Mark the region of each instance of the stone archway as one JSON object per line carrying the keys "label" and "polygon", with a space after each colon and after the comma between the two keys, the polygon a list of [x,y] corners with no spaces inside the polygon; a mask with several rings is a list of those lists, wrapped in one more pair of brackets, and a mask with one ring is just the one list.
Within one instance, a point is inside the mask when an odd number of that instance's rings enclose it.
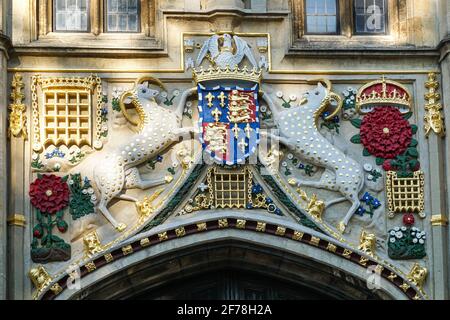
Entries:
{"label": "stone archway", "polygon": [[268,247],[241,239],[218,239],[211,242],[174,250],[168,253],[141,261],[91,284],[69,298],[76,299],[257,299],[392,299],[391,295],[380,290],[373,292],[368,289],[365,282],[353,276],[339,271],[334,267],[281,250]]}
{"label": "stone archway", "polygon": [[[91,258],[81,266],[80,289],[76,290],[67,287],[68,275],[61,276],[48,285],[49,290],[41,291],[41,299],[90,299],[165,298],[177,298],[170,288],[194,286],[202,276],[214,281],[213,273],[224,272],[246,274],[260,289],[267,280],[280,284],[277,293],[298,292],[289,296],[296,299],[312,297],[332,299],[413,299],[420,293],[403,273],[373,256],[368,255],[354,247],[339,242],[323,234],[289,221],[250,212],[221,211],[200,213],[191,217],[180,217],[131,238],[127,242]],[[380,270],[378,280],[379,290],[372,292],[367,287],[367,280],[373,273],[370,268]],[[243,279],[231,276],[230,279],[238,289]],[[268,298],[275,298],[268,293]]]}

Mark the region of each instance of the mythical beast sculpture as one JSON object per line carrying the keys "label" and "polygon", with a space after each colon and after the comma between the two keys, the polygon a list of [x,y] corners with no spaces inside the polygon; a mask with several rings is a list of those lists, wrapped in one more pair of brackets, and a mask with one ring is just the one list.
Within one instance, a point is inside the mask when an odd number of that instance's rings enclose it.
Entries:
{"label": "mythical beast sculpture", "polygon": [[[155,98],[160,92],[149,88],[148,84],[153,83],[163,88],[163,84],[157,79],[150,77],[146,77],[138,80],[133,90],[123,93],[120,100],[120,105],[123,113],[130,122],[138,127],[138,132],[127,142],[105,156],[103,160],[94,169],[94,179],[100,194],[100,201],[97,208],[118,231],[123,231],[127,226],[115,220],[107,208],[109,202],[115,197],[125,200],[137,202],[139,200],[121,193],[124,188],[136,188],[145,189],[170,182],[173,176],[168,176],[154,180],[142,180],[136,166],[156,156],[182,136],[194,131],[194,127],[181,128],[183,111],[187,97],[196,92],[196,88],[192,88],[184,92],[175,111],[170,110],[158,105]],[[125,103],[132,103],[136,110],[140,121],[134,121],[128,114],[125,108]]]}
{"label": "mythical beast sculpture", "polygon": [[[281,135],[265,134],[277,140],[291,149],[303,159],[317,166],[325,168],[323,175],[319,181],[301,181],[293,178],[289,181],[291,185],[316,187],[340,192],[344,197],[327,202],[325,207],[347,200],[353,204],[339,225],[339,231],[344,232],[349,221],[360,205],[359,194],[364,184],[364,177],[362,168],[356,161],[346,155],[320,134],[317,125],[318,119],[333,99],[341,103],[340,96],[330,92],[331,86],[330,81],[323,81],[327,84],[326,88],[319,82],[316,88],[304,94],[302,103],[298,106],[284,110],[279,110],[267,94],[263,94],[263,98],[268,104],[272,111],[275,123]],[[339,111],[339,106],[331,117]]]}

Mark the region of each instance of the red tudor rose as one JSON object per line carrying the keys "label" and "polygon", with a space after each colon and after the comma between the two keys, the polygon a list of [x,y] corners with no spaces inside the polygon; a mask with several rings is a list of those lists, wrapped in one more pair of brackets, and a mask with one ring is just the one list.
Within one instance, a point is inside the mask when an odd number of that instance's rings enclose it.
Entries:
{"label": "red tudor rose", "polygon": [[31,200],[32,205],[37,208],[42,212],[53,214],[63,209],[68,205],[69,197],[69,189],[66,182],[60,177],[53,175],[45,175],[45,174],[38,178],[30,185],[30,189],[29,193]]}
{"label": "red tudor rose", "polygon": [[404,119],[402,115],[397,108],[385,106],[381,107],[377,107],[363,118],[360,129],[361,142],[371,155],[385,159],[392,159],[404,152],[411,143],[412,135],[412,129],[408,121]]}

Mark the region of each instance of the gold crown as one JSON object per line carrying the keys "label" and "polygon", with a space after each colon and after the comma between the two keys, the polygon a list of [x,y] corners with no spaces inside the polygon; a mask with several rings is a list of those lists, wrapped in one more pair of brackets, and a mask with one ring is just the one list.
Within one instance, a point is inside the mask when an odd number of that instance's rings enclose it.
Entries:
{"label": "gold crown", "polygon": [[237,65],[233,70],[228,66],[225,68],[215,67],[211,67],[205,70],[201,66],[199,70],[194,69],[193,73],[194,81],[197,83],[205,81],[214,80],[219,80],[228,79],[248,81],[258,83],[260,83],[262,75],[262,71],[255,68],[250,71],[245,65],[241,70]]}
{"label": "gold crown", "polygon": [[406,87],[394,81],[388,80],[384,79],[371,82],[365,85],[359,89],[356,100],[356,110],[360,113],[366,113],[363,107],[368,106],[390,105],[400,107],[406,107],[408,111],[411,109],[411,96]]}

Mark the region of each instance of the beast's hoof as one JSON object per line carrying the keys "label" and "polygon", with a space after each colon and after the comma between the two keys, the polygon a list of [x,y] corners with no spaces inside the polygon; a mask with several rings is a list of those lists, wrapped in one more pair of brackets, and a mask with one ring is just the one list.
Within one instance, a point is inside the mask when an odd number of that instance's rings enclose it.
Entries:
{"label": "beast's hoof", "polygon": [[165,176],[165,182],[168,183],[172,182],[173,180],[174,179],[172,175],[169,175]]}
{"label": "beast's hoof", "polygon": [[119,232],[123,232],[127,227],[124,223],[120,223],[114,228]]}
{"label": "beast's hoof", "polygon": [[346,226],[344,222],[340,222],[338,226],[338,228],[339,232],[344,233],[344,232],[346,228]]}

